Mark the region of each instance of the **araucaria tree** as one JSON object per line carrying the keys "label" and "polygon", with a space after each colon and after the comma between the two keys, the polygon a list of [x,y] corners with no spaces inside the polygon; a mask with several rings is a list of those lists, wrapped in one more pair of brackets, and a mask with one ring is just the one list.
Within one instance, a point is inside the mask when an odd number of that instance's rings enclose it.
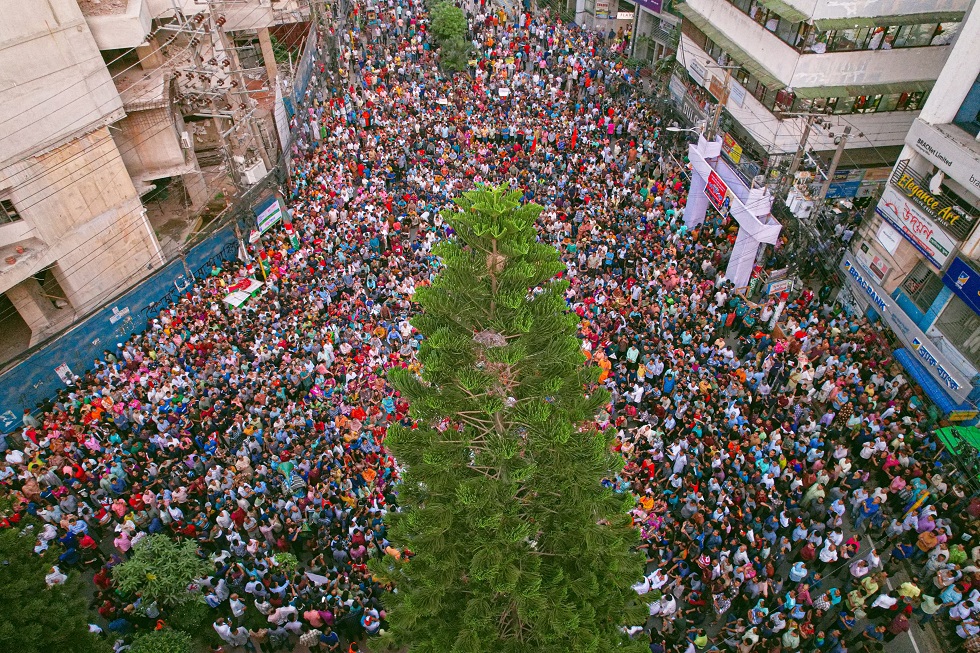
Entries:
{"label": "araucaria tree", "polygon": [[564,297],[568,282],[557,277],[564,268],[555,249],[537,241],[535,223],[542,207],[518,202],[520,195],[503,187],[465,192],[443,216],[457,235],[436,247],[444,267],[431,286],[418,289],[415,298],[423,309],[412,323],[424,336],[419,353],[421,377],[403,369],[391,372],[390,380],[409,400],[418,428],[393,428],[385,441],[406,470],[397,491],[402,512],[388,514],[392,543],[413,553],[405,561],[377,560],[372,569],[398,586],[388,600],[390,628],[379,647],[407,647],[414,653],[570,653],[644,650],[642,643],[627,641],[619,626],[643,624],[647,614],[632,586],[643,574],[643,561],[634,550],[638,537],[627,514],[631,499],[602,486],[601,479],[614,476],[623,463],[610,450],[612,434],[596,430],[593,419],[610,395],[597,386],[598,369],[587,366],[576,333],[578,317],[568,310]]}

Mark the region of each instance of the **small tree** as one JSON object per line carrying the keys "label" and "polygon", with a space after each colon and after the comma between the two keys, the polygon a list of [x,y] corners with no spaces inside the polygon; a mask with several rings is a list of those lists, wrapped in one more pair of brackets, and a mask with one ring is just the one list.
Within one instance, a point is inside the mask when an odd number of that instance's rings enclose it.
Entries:
{"label": "small tree", "polygon": [[420,349],[421,377],[403,369],[390,372],[391,383],[409,399],[417,429],[392,428],[385,442],[407,469],[398,491],[403,512],[388,514],[392,542],[414,553],[405,563],[386,558],[372,562],[372,570],[399,590],[386,598],[391,628],[379,645],[390,649],[407,645],[413,653],[574,653],[642,650],[640,643],[627,641],[618,627],[645,623],[646,611],[631,586],[642,576],[642,559],[633,549],[639,538],[627,514],[631,499],[602,486],[602,479],[614,476],[623,463],[611,451],[612,432],[598,432],[591,421],[610,396],[597,386],[598,368],[586,366],[576,332],[578,319],[566,306],[567,281],[555,278],[564,268],[554,248],[538,242],[535,221],[542,207],[519,204],[519,194],[505,188],[471,190],[455,201],[460,210],[444,215],[457,237],[436,247],[445,267],[430,287],[419,289],[415,296],[423,311],[412,323],[425,336]]}
{"label": "small tree", "polygon": [[471,44],[466,40],[467,22],[463,11],[447,0],[442,0],[433,7],[431,13],[431,32],[440,51],[440,63],[444,69],[451,72],[465,70],[472,48]]}
{"label": "small tree", "polygon": [[170,629],[166,629],[139,634],[134,640],[128,653],[192,653],[193,643],[191,636],[183,632]]}
{"label": "small tree", "polygon": [[431,32],[438,42],[455,39],[464,39],[467,31],[467,22],[463,11],[447,0],[442,0],[434,5],[431,11]]}
{"label": "small tree", "polygon": [[196,545],[189,541],[178,543],[161,534],[148,536],[133,547],[133,555],[129,560],[114,567],[112,571],[113,578],[123,592],[131,594],[139,593],[148,601],[156,601],[160,607],[173,607],[199,597],[188,589],[193,580],[207,575],[210,567],[198,554]]}
{"label": "small tree", "polygon": [[21,536],[21,531],[14,529],[0,530],[0,651],[15,653],[49,653],[53,651],[71,651],[75,653],[100,653],[109,651],[108,645],[89,632],[87,620],[87,607],[81,592],[81,578],[77,573],[71,573],[67,582],[50,588],[46,587],[45,576],[57,559],[52,553],[42,558],[33,553],[34,537]]}

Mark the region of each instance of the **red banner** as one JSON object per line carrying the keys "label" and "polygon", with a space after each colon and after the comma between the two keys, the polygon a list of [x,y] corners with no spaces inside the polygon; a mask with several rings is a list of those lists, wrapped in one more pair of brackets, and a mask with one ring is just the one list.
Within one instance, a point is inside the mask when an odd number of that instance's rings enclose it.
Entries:
{"label": "red banner", "polygon": [[726,197],[728,193],[728,189],[727,185],[713,169],[709,174],[704,191],[709,200],[716,209],[721,211]]}

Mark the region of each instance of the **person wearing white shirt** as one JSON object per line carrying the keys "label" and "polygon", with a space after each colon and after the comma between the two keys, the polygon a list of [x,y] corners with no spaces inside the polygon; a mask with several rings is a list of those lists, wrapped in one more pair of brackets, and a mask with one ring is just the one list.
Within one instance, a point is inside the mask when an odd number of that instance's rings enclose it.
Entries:
{"label": "person wearing white shirt", "polygon": [[234,639],[232,630],[223,617],[219,617],[213,624],[213,628],[221,639],[230,645],[234,645]]}
{"label": "person wearing white shirt", "polygon": [[63,584],[68,578],[63,572],[61,572],[58,566],[53,566],[50,571],[45,577],[45,582],[49,588],[54,586]]}

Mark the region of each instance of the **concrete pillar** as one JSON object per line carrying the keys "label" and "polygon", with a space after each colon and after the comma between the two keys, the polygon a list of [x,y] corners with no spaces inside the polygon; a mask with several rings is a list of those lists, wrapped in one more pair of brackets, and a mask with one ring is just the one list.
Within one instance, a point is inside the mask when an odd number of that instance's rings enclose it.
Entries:
{"label": "concrete pillar", "polygon": [[690,230],[704,222],[709,201],[704,191],[707,182],[706,175],[702,175],[697,168],[692,168],[691,173],[691,180],[689,192],[683,215],[685,224]]}
{"label": "concrete pillar", "polygon": [[209,198],[209,193],[206,180],[202,172],[198,168],[192,172],[182,175],[182,180],[191,203],[191,209],[196,210],[202,208],[207,202]]}
{"label": "concrete pillar", "polygon": [[275,59],[275,55],[272,44],[270,31],[267,26],[258,30],[258,36],[265,66],[267,73],[270,89],[274,89],[277,83],[278,73]]}
{"label": "concrete pillar", "polygon": [[[975,82],[980,71],[980,12],[974,7],[968,11],[964,21],[960,25],[960,30],[948,59],[949,62],[956,61],[956,65],[944,67],[919,115],[920,120],[935,125],[951,123],[955,117],[961,103]],[[956,98],[956,101],[947,101],[947,98]]]}
{"label": "concrete pillar", "polygon": [[40,286],[34,278],[28,278],[6,291],[7,296],[31,331],[33,336],[43,331],[51,325],[54,308],[50,300],[44,297]]}
{"label": "concrete pillar", "polygon": [[166,59],[160,49],[160,44],[155,36],[150,36],[144,45],[136,46],[136,52],[142,68],[146,70],[158,68],[164,64]]}

